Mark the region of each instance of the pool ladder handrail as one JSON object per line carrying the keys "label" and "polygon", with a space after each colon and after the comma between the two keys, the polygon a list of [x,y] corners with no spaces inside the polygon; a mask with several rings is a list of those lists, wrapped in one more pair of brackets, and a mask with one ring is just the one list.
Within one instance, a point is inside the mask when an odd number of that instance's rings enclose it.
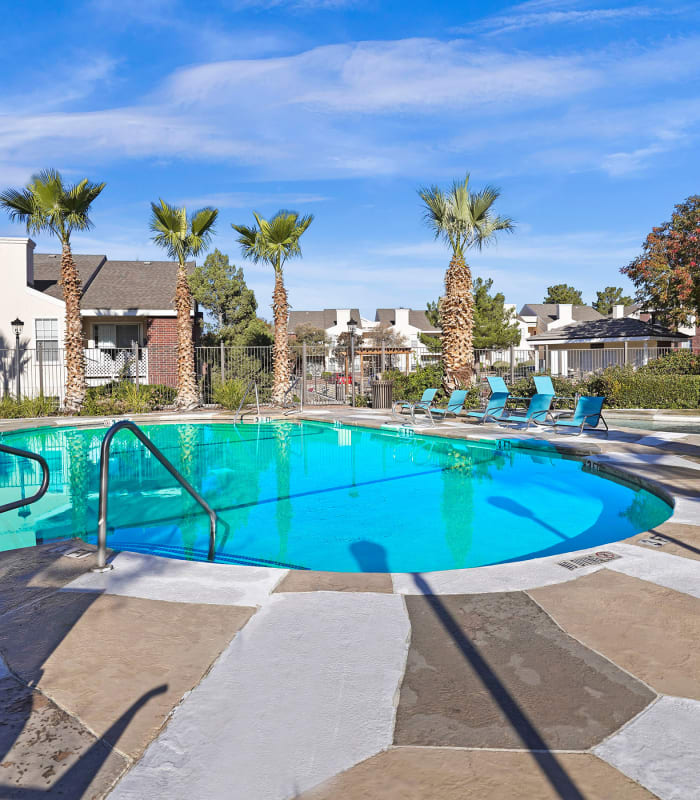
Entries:
{"label": "pool ladder handrail", "polygon": [[107,516],[108,506],[109,456],[111,444],[114,437],[120,430],[129,430],[156,458],[160,463],[203,508],[208,513],[210,520],[210,535],[208,559],[213,562],[215,555],[217,514],[193,487],[151,441],[135,423],[130,420],[120,420],[111,426],[107,432],[101,444],[100,457],[99,505],[98,514],[98,540],[97,563],[91,570],[95,572],[103,572],[113,569],[113,565],[106,563]]}
{"label": "pool ladder handrail", "polygon": [[32,496],[8,503],[0,505],[0,513],[29,505],[41,499],[46,493],[49,487],[50,475],[48,464],[44,458],[40,455],[31,451],[16,448],[6,445],[0,444],[0,452],[18,457],[30,459],[36,461],[41,467],[43,475],[42,482],[38,491]]}
{"label": "pool ladder handrail", "polygon": [[234,415],[234,421],[235,423],[236,417],[240,415],[240,420],[242,423],[243,415],[241,411],[251,390],[254,389],[256,402],[257,414],[258,420],[260,417],[259,397],[257,383],[254,379],[250,379],[238,408]]}

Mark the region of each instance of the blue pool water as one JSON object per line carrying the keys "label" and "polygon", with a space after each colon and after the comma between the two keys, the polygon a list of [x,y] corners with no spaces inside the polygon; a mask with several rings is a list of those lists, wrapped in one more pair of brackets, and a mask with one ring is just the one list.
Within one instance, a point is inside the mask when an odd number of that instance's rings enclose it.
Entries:
{"label": "blue pool water", "polygon": [[[287,566],[332,571],[424,571],[471,567],[571,551],[612,542],[657,525],[670,516],[671,508],[657,496],[583,471],[581,462],[564,459],[549,451],[501,450],[490,443],[475,443],[431,437],[402,437],[395,432],[332,426],[321,423],[280,422],[256,425],[192,424],[144,426],[144,431],[219,513],[217,561]],[[207,558],[208,517],[128,431],[119,432],[112,443],[108,546],[201,561]],[[40,452],[50,463],[52,478],[48,494],[34,505],[0,515],[0,550],[76,535],[96,541],[99,448],[106,429],[41,429],[4,434],[3,443]],[[34,465],[0,454],[0,503],[33,493],[40,480]]]}

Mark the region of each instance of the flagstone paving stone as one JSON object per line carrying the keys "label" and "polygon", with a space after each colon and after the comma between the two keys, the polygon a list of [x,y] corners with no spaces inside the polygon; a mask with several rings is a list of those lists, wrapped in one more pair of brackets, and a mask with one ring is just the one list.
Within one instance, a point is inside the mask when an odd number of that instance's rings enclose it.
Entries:
{"label": "flagstone paving stone", "polygon": [[355,573],[325,572],[306,570],[290,570],[277,587],[274,592],[342,591],[347,592],[371,592],[390,593],[394,591],[390,573]]}
{"label": "flagstone paving stone", "polygon": [[668,521],[646,532],[641,533],[627,541],[645,548],[653,547],[653,545],[645,544],[643,540],[647,540],[653,537],[659,537],[663,542],[662,546],[657,548],[662,552],[695,560],[700,560],[700,516],[697,525],[679,523]]}
{"label": "flagstone paving stone", "polygon": [[58,707],[44,695],[23,685],[6,673],[0,680],[0,796],[5,800],[47,796],[69,800],[76,798],[101,798],[123,771],[128,763],[124,757],[99,740],[77,720]]}
{"label": "flagstone paving stone", "polygon": [[585,749],[596,744],[641,711],[655,696],[648,688],[567,635],[523,592],[438,597],[406,596],[412,632],[406,671],[400,693],[394,742],[398,745],[460,746],[464,747]]}
{"label": "flagstone paving stone", "polygon": [[662,693],[700,699],[700,600],[682,593],[605,569],[566,584],[565,591],[558,585],[532,590],[529,594],[569,633]]}
{"label": "flagstone paving stone", "polygon": [[[554,787],[533,755],[519,752],[406,747],[398,747],[373,757],[299,796],[298,800],[424,800],[547,800],[575,800],[653,800],[654,795],[591,754],[555,754],[544,764],[561,790]],[[578,796],[570,791],[572,785],[578,792]]]}
{"label": "flagstone paving stone", "polygon": [[[172,709],[201,679],[213,662],[253,613],[253,608],[175,603],[82,592],[60,592],[0,618],[0,638],[7,664],[22,680],[34,682],[63,708],[76,715],[93,730],[122,751],[132,756],[138,756],[155,735]],[[138,708],[126,730],[110,733],[110,729],[135,703]]]}
{"label": "flagstone paving stone", "polygon": [[597,747],[594,752],[603,759],[656,794],[662,800],[696,800],[700,795],[700,702],[685,698],[661,697],[658,701],[621,731]]}

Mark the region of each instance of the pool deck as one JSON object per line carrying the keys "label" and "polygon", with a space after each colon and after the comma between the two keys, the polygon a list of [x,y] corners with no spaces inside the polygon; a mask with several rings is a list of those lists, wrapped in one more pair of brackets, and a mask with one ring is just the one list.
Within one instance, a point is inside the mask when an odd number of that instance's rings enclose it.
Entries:
{"label": "pool deck", "polygon": [[[88,571],[95,557],[71,558],[76,541],[0,553],[0,798],[84,798],[196,800],[433,800],[643,800],[693,800],[700,792],[700,435],[629,430],[572,437],[472,425],[459,421],[416,432],[470,439],[510,439],[512,446],[548,448],[589,460],[593,468],[631,475],[676,503],[672,518],[656,529],[603,548],[610,559],[569,570],[558,562],[594,551],[480,568],[420,574],[319,573],[178,561],[126,552],[113,554],[114,571],[100,575]],[[382,411],[327,407],[291,416],[373,427],[397,423]],[[206,412],[191,416],[202,421],[231,418]],[[29,426],[0,422],[0,430]]]}

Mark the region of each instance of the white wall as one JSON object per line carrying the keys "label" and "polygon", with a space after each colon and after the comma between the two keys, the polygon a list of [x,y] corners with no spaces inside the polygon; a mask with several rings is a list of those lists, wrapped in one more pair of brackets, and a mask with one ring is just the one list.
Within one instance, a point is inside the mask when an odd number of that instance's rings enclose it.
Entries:
{"label": "white wall", "polygon": [[39,292],[27,285],[27,278],[33,276],[33,252],[36,244],[29,238],[9,237],[0,237],[0,271],[2,292],[0,290],[0,335],[2,339],[0,346],[15,348],[15,338],[10,322],[18,317],[25,323],[21,339],[22,344],[30,348],[35,348],[35,321],[39,318],[49,318],[58,320],[58,328],[59,348],[63,346],[64,332],[65,305],[62,301]]}

